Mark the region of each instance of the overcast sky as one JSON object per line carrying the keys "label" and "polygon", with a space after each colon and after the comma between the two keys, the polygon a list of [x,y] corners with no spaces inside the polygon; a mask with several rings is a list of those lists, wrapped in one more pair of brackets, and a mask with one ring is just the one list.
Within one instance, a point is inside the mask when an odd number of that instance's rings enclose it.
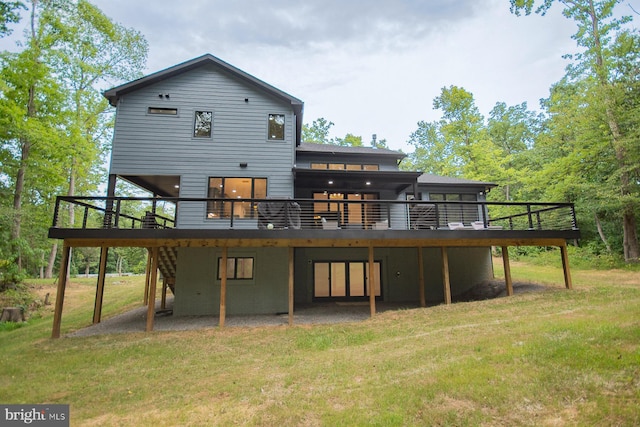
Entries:
{"label": "overcast sky", "polygon": [[366,144],[373,134],[386,139],[391,148],[413,151],[406,143],[420,120],[433,121],[441,115],[431,104],[444,86],[459,85],[473,94],[477,105],[486,117],[497,101],[513,105],[526,101],[531,109],[538,109],[540,99],[548,96],[550,86],[563,76],[566,62],[561,55],[577,50],[571,36],[575,31],[574,24],[561,16],[559,7],[555,5],[547,16],[517,17],[509,13],[509,0],[233,0],[153,0],[91,0],[111,19],[141,32],[149,42],[148,74],[204,54],[209,53],[304,101],[304,123],[310,123],[321,116],[335,123],[332,135],[343,137],[347,132],[361,136]]}

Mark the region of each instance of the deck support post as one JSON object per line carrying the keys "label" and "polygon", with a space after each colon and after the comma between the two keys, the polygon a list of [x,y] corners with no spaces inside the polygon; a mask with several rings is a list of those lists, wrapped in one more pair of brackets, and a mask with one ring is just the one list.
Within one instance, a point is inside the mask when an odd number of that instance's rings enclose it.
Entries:
{"label": "deck support post", "polygon": [[425,288],[424,264],[423,253],[423,249],[420,245],[418,248],[418,256],[419,278],[419,289],[420,307],[426,307]]}
{"label": "deck support post", "polygon": [[163,278],[163,283],[162,281],[163,287],[162,285],[161,304],[161,309],[164,310],[166,309],[166,297],[168,285],[167,281],[170,279],[166,278]]}
{"label": "deck support post", "polygon": [[158,247],[154,247],[152,250],[151,277],[149,291],[149,301],[148,301],[146,329],[147,332],[153,331],[155,316],[155,308],[156,290],[157,284],[158,262]]}
{"label": "deck support post", "polygon": [[572,281],[570,271],[567,247],[566,243],[560,246],[562,261],[563,269],[565,284],[566,289],[573,289],[572,285]]}
{"label": "deck support post", "polygon": [[109,248],[105,246],[101,248],[97,283],[96,290],[96,294],[94,306],[93,324],[101,323],[101,315],[103,304],[104,289],[106,273],[106,268],[108,253]]}
{"label": "deck support post", "polygon": [[219,328],[224,328],[225,324],[226,316],[226,299],[227,277],[227,263],[228,251],[226,245],[222,249],[222,253],[220,271],[221,282],[220,297],[219,324]]}
{"label": "deck support post", "polygon": [[512,296],[514,292],[513,291],[513,285],[510,268],[510,262],[509,257],[508,246],[501,246],[503,263],[504,268],[505,282],[507,296]]}
{"label": "deck support post", "polygon": [[444,290],[444,301],[447,305],[451,304],[451,292],[450,283],[449,268],[448,255],[448,251],[446,247],[441,247],[442,261],[442,275]]}
{"label": "deck support post", "polygon": [[151,272],[152,254],[152,250],[151,248],[147,248],[148,253],[145,274],[145,282],[144,297],[143,299],[145,307],[148,303],[149,299],[148,300],[149,287]]}
{"label": "deck support post", "polygon": [[371,317],[374,317],[376,313],[376,305],[375,301],[376,291],[375,272],[374,257],[374,250],[373,246],[369,246],[368,255],[368,261],[369,291],[370,313]]}
{"label": "deck support post", "polygon": [[63,307],[66,286],[67,274],[69,268],[69,264],[71,248],[65,241],[63,247],[59,273],[54,315],[52,331],[52,338],[60,338],[61,323],[61,319]]}
{"label": "deck support post", "polygon": [[288,322],[289,326],[292,326],[294,321],[294,248],[289,246],[289,251],[288,268],[289,272],[288,285]]}

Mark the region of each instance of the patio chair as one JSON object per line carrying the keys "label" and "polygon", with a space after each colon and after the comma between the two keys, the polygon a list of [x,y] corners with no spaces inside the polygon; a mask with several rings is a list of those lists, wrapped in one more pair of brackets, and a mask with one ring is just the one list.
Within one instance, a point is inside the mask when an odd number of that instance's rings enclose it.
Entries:
{"label": "patio chair", "polygon": [[338,221],[329,221],[325,218],[323,216],[321,220],[323,229],[328,230],[333,230],[341,228],[338,225]]}

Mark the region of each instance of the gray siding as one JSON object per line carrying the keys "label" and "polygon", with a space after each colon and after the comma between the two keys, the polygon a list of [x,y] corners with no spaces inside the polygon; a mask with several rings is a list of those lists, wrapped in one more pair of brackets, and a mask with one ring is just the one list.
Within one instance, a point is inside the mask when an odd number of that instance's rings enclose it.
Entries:
{"label": "gray siding", "polygon": [[[288,311],[288,249],[275,248],[228,249],[228,257],[254,257],[254,280],[229,280],[227,284],[226,303],[226,311],[228,315],[241,314],[274,314]],[[217,248],[180,248],[178,255],[179,260],[175,286],[174,315],[219,315],[220,299],[220,282],[217,278],[217,260],[221,255],[221,250]]]}
{"label": "gray siding", "polygon": [[[213,66],[204,66],[121,97],[118,107],[110,173],[122,175],[181,175],[180,197],[207,197],[208,176],[268,178],[268,195],[275,197],[293,197],[293,180],[291,169],[294,163],[295,119],[291,106],[276,99],[252,86],[243,83]],[[184,204],[179,207],[178,227],[217,227],[216,221],[206,221],[204,204]],[[194,112],[213,111],[212,138],[192,138]],[[267,139],[268,113],[285,114],[285,141],[272,141]],[[148,107],[178,108],[178,116],[147,115]],[[240,169],[239,163],[247,163],[248,167]],[[158,94],[169,94],[169,98],[160,98]]]}
{"label": "gray siding", "polygon": [[[374,260],[382,262],[382,279],[383,300],[387,302],[419,302],[418,248],[374,248]],[[295,254],[295,303],[311,303],[313,298],[313,261],[365,261],[369,258],[367,249],[355,248],[297,248]],[[451,292],[453,296],[461,294],[483,281],[493,278],[490,248],[448,248]],[[441,303],[444,299],[442,276],[442,257],[440,248],[423,248],[423,258],[425,273],[425,297],[429,303]]]}
{"label": "gray siding", "polygon": [[379,165],[381,171],[397,171],[398,167],[395,158],[391,158],[383,156],[368,156],[346,155],[340,153],[336,153],[335,156],[327,156],[326,154],[320,153],[299,152],[297,156],[296,166],[300,168],[310,168],[312,163],[335,163],[358,164],[375,164]]}

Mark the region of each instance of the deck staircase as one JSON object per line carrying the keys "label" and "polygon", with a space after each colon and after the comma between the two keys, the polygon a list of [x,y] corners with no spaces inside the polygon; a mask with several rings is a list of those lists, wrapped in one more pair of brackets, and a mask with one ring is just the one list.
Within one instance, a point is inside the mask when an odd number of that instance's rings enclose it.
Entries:
{"label": "deck staircase", "polygon": [[166,282],[171,291],[175,294],[175,283],[177,260],[177,248],[173,247],[159,247],[158,258],[158,268],[163,278]]}

